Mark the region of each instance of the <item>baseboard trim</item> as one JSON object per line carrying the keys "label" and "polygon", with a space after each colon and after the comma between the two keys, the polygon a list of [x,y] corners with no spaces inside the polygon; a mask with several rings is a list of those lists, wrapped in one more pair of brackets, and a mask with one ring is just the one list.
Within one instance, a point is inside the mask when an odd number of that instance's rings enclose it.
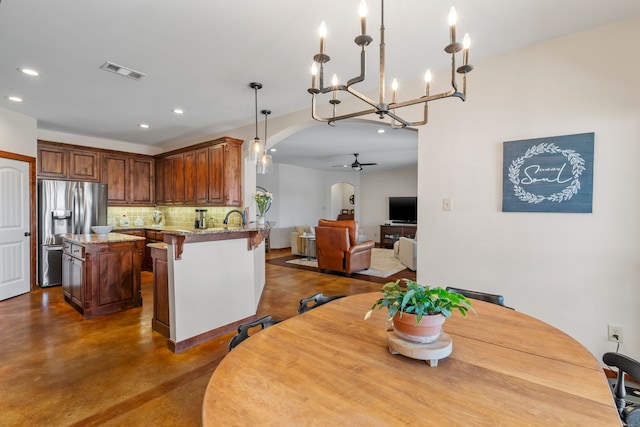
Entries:
{"label": "baseboard trim", "polygon": [[211,330],[178,342],[171,340],[172,339],[167,340],[167,347],[174,353],[179,353],[195,346],[219,337],[233,331],[236,331],[239,325],[250,322],[257,319],[256,314],[215,329]]}

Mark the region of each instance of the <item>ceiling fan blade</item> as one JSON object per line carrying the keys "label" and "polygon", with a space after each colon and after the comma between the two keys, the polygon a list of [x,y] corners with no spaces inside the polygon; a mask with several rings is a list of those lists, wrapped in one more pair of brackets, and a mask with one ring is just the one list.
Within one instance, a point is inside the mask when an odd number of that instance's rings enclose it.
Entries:
{"label": "ceiling fan blade", "polygon": [[342,168],[351,167],[348,165],[334,165],[331,167],[344,167]]}
{"label": "ceiling fan blade", "polygon": [[360,163],[361,166],[364,166],[377,165],[377,163]]}

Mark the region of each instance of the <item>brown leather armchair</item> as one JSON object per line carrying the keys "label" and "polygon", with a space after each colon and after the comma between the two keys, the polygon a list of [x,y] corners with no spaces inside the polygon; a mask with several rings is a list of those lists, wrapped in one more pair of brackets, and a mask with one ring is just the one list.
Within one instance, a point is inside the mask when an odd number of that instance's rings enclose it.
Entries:
{"label": "brown leather armchair", "polygon": [[365,269],[369,268],[371,264],[371,251],[375,244],[371,240],[360,243],[356,243],[359,233],[359,226],[357,222],[353,220],[331,220],[321,219],[315,229],[316,241],[316,254],[318,262],[318,266],[320,270],[329,270],[343,272],[348,274]]}

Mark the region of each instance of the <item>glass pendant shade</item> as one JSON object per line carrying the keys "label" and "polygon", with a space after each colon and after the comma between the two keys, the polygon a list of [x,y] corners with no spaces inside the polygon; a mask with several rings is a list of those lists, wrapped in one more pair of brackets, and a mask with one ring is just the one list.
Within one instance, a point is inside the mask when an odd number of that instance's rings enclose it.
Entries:
{"label": "glass pendant shade", "polygon": [[273,172],[273,167],[272,156],[270,155],[265,151],[260,157],[259,164],[258,162],[257,169],[257,173],[260,174],[269,174]]}
{"label": "glass pendant shade", "polygon": [[255,164],[253,165],[258,165],[260,159],[264,152],[265,148],[264,142],[260,138],[256,138],[251,141],[250,147],[249,158],[250,163]]}

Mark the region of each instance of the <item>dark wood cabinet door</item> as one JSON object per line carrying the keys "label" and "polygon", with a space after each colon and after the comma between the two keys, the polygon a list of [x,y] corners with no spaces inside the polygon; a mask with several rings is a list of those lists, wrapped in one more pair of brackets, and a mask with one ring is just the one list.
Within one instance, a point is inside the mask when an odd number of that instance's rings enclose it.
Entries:
{"label": "dark wood cabinet door", "polygon": [[72,262],[73,258],[65,252],[62,256],[62,286],[63,296],[68,299],[72,298],[71,297],[71,278]]}
{"label": "dark wood cabinet door", "polygon": [[151,248],[153,260],[153,302],[154,306],[152,324],[152,329],[158,332],[169,339],[170,335],[169,300],[167,249]]}
{"label": "dark wood cabinet door", "polygon": [[72,302],[80,307],[84,307],[85,269],[85,263],[80,259],[71,257],[70,268],[70,277],[69,286],[70,298]]}
{"label": "dark wood cabinet door", "polygon": [[154,193],[154,159],[136,158],[131,158],[129,167],[130,175],[130,192],[129,203],[132,204],[151,205],[155,202]]}
{"label": "dark wood cabinet door", "polygon": [[196,180],[195,184],[196,194],[196,203],[201,204],[205,204],[209,202],[208,183],[209,151],[207,147],[206,149],[200,149],[196,151]]}
{"label": "dark wood cabinet door", "polygon": [[83,181],[100,182],[100,154],[96,151],[88,151],[71,149],[69,152],[69,178],[75,180]]}
{"label": "dark wood cabinet door", "polygon": [[156,159],[154,163],[155,163],[155,200],[157,204],[162,204],[165,202],[164,191],[164,163],[163,159]]}
{"label": "dark wood cabinet door", "polygon": [[174,188],[175,184],[174,177],[173,164],[173,160],[170,156],[162,160],[163,164],[164,180],[164,202],[171,205],[174,201]]}
{"label": "dark wood cabinet door", "polygon": [[129,170],[128,157],[109,154],[105,154],[103,157],[102,178],[102,182],[108,184],[108,203],[116,205],[126,205],[128,201],[127,193],[129,188]]}
{"label": "dark wood cabinet door", "polygon": [[56,147],[42,146],[39,145],[37,152],[37,164],[38,176],[41,177],[59,179],[63,179],[67,178],[68,162],[68,150]]}
{"label": "dark wood cabinet door", "polygon": [[195,203],[196,199],[196,151],[190,151],[183,154],[184,180],[184,202],[188,204],[191,203]]}
{"label": "dark wood cabinet door", "polygon": [[173,199],[174,203],[179,204],[183,204],[185,201],[185,186],[184,159],[184,154],[179,154],[172,157],[173,169],[174,190]]}
{"label": "dark wood cabinet door", "polygon": [[220,205],[224,205],[225,202],[224,197],[225,197],[223,184],[224,180],[224,144],[220,144],[210,147],[209,148],[209,162],[208,183],[209,203]]}
{"label": "dark wood cabinet door", "polygon": [[228,206],[242,206],[241,180],[241,163],[242,159],[241,144],[231,143],[225,143],[224,170],[224,204]]}

